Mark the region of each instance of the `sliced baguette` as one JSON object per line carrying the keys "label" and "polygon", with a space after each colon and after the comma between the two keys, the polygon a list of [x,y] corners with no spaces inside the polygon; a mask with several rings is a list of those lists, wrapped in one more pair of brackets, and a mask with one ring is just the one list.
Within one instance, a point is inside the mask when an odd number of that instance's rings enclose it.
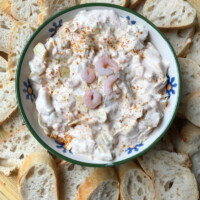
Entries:
{"label": "sliced baguette", "polygon": [[9,15],[0,10],[0,31],[1,35],[0,40],[0,51],[2,51],[6,53],[10,52],[9,51],[9,38],[11,31],[12,27],[14,26],[15,20],[14,18],[13,18]]}
{"label": "sliced baguette", "polygon": [[198,200],[199,196],[196,179],[188,167],[192,165],[191,164],[187,156],[182,154],[171,153],[166,151],[151,151],[139,158],[138,160],[140,164],[145,171],[152,179],[155,183],[155,187],[157,192],[160,199],[165,200],[189,200],[187,199],[194,200]]}
{"label": "sliced baguette", "polygon": [[9,119],[5,121],[2,125],[3,128],[5,132],[10,133],[8,134],[13,133],[16,131],[21,128],[22,125],[24,125],[24,122],[20,114],[20,111],[18,110],[16,110]]}
{"label": "sliced baguette", "polygon": [[17,108],[17,104],[15,94],[15,82],[13,81],[5,81],[7,82],[0,83],[0,116],[0,125],[7,119],[11,116],[11,115]]}
{"label": "sliced baguette", "polygon": [[127,0],[81,0],[80,4],[81,2],[81,4],[90,3],[107,3],[114,4],[122,6],[124,6],[124,7],[128,5],[129,1]]}
{"label": "sliced baguette", "polygon": [[171,0],[147,0],[144,6],[143,11],[144,16],[148,18],[151,21],[157,26],[160,28],[168,29],[172,29],[177,28],[181,29],[190,27],[194,25],[196,20],[197,13],[195,8],[190,5],[187,1],[183,0],[175,0],[177,1]]}
{"label": "sliced baguette", "polygon": [[12,29],[10,36],[10,44],[9,48],[8,65],[9,71],[10,73],[12,78],[15,78],[16,70],[18,62],[18,60],[23,49],[27,41],[34,31],[34,28],[27,22],[22,21],[17,21]]}
{"label": "sliced baguette", "polygon": [[180,58],[178,59],[180,66],[181,73],[182,79],[182,89],[181,100],[179,108],[179,115],[184,116],[184,112],[186,104],[186,102],[188,98],[192,93],[197,91],[200,90],[200,69],[197,63],[187,58]]}
{"label": "sliced baguette", "polygon": [[0,83],[2,83],[6,81],[9,81],[11,79],[10,76],[9,72],[8,71],[8,63],[4,58],[0,56]]}
{"label": "sliced baguette", "polygon": [[187,121],[183,126],[179,135],[179,132],[175,131],[172,136],[175,149],[178,153],[182,153],[187,154],[190,156],[192,163],[192,172],[193,172],[198,183],[199,190],[200,188],[200,150],[199,152],[200,146],[200,128]]}
{"label": "sliced baguette", "polygon": [[186,103],[185,108],[185,116],[190,122],[199,127],[200,127],[200,90],[196,92],[195,92],[192,94],[191,94]]}
{"label": "sliced baguette", "polygon": [[200,53],[200,32],[197,32],[194,36],[192,40],[192,44],[189,49],[188,51],[188,55],[187,53],[186,57],[193,60],[200,66],[200,55],[199,57]]}
{"label": "sliced baguette", "polygon": [[134,199],[141,200],[147,199],[150,200],[154,200],[158,199],[154,186],[153,182],[143,171],[135,162],[130,162],[117,166],[116,168],[117,170],[120,183],[120,200],[136,200]]}
{"label": "sliced baguette", "polygon": [[18,20],[23,20],[29,22],[29,23],[37,25],[38,23],[38,16],[41,11],[40,12],[40,7],[37,1],[38,0],[25,0],[27,1],[21,0],[10,0],[11,4],[11,10],[12,16],[13,16]]}
{"label": "sliced baguette", "polygon": [[62,200],[76,200],[76,195],[78,191],[79,186],[83,183],[88,176],[94,171],[94,168],[89,167],[85,167],[68,163],[66,162],[62,162],[58,167],[58,177],[59,199]]}
{"label": "sliced baguette", "polygon": [[198,151],[191,157],[192,165],[192,171],[194,174],[197,181],[199,190],[200,190],[200,151]]}
{"label": "sliced baguette", "polygon": [[186,122],[186,123],[182,128],[179,135],[179,133],[177,133],[173,134],[173,141],[175,148],[175,150],[179,153],[181,153],[188,154],[190,157],[199,150],[200,146],[200,128],[196,126],[189,122]]}
{"label": "sliced baguette", "polygon": [[2,172],[7,176],[11,175],[12,172],[16,172],[16,171],[23,162],[26,157],[32,153],[37,151],[42,152],[46,152],[46,150],[39,144],[26,127],[27,126],[22,126],[18,131],[13,134],[11,134],[7,137],[1,140],[0,141],[0,172]]}
{"label": "sliced baguette", "polygon": [[41,12],[38,17],[38,23],[40,26],[43,22],[56,13],[66,8],[71,7],[76,5],[76,1],[74,0],[65,0],[67,1],[59,0],[38,0],[38,5],[39,3]]}
{"label": "sliced baguette", "polygon": [[192,38],[194,34],[195,28],[193,27],[190,28],[182,30],[176,30],[168,31],[164,31],[164,33],[167,38],[173,47],[177,56],[184,56],[190,45],[192,41]]}
{"label": "sliced baguette", "polygon": [[42,200],[58,200],[57,181],[56,167],[53,158],[46,152],[34,152],[27,157],[19,168],[17,184],[18,182],[18,189],[21,200],[31,200],[35,199]]}
{"label": "sliced baguette", "polygon": [[88,178],[87,177],[83,184],[79,187],[77,195],[77,200],[118,200],[119,198],[119,183],[117,177],[113,168],[112,168],[106,167],[108,168],[96,168]]}

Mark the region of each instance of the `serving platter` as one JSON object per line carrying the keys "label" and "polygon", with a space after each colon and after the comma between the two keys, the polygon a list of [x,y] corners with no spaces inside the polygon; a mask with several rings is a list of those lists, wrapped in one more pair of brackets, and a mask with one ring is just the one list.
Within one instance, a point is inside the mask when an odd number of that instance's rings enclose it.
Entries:
{"label": "serving platter", "polygon": [[[9,177],[5,177],[5,175],[1,174],[0,175],[0,200],[20,200],[17,189],[17,175],[14,175]],[[5,11],[9,14],[10,12],[10,5],[8,0],[0,0],[0,8]],[[187,0],[195,7],[196,7],[198,14],[198,22],[200,26],[200,1],[198,0]],[[7,133],[4,132],[1,126],[0,129],[0,139],[6,137]],[[5,56],[5,54],[2,54],[0,53],[4,58]]]}

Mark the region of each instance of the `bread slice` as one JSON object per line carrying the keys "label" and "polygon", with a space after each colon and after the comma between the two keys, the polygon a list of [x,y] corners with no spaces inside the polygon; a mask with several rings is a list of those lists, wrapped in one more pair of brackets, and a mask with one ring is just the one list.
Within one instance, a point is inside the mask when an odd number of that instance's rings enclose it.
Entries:
{"label": "bread slice", "polygon": [[192,165],[192,171],[194,174],[197,181],[199,190],[200,190],[200,151],[198,151],[191,157]]}
{"label": "bread slice", "polygon": [[191,164],[187,155],[181,154],[172,153],[165,151],[150,151],[138,159],[140,164],[145,171],[155,183],[155,187],[157,192],[160,199],[165,200],[189,200],[187,199],[194,200],[198,200],[199,196],[196,179],[188,167],[192,165]]}
{"label": "bread slice", "polygon": [[192,40],[192,44],[189,49],[188,51],[188,55],[187,53],[186,57],[193,60],[200,66],[200,55],[199,57],[200,53],[200,32],[197,32],[194,36]]}
{"label": "bread slice", "polygon": [[38,23],[38,16],[41,11],[40,12],[40,7],[37,1],[38,0],[25,0],[27,1],[21,0],[10,0],[11,4],[11,12],[14,17],[18,20],[23,20],[29,22],[29,23],[37,25]]}
{"label": "bread slice", "polygon": [[8,134],[13,133],[16,131],[21,128],[22,125],[24,125],[24,122],[20,114],[20,111],[17,109],[8,120],[5,121],[2,125],[3,128],[5,132],[10,133]]}
{"label": "bread slice", "polygon": [[4,58],[0,56],[0,83],[2,83],[10,80],[10,78],[11,80],[10,75],[8,71],[8,63]]}
{"label": "bread slice", "polygon": [[164,32],[165,35],[173,47],[177,56],[184,56],[190,45],[192,41],[192,38],[194,34],[195,28],[193,27],[190,28],[181,30],[177,30],[165,31]]}
{"label": "bread slice", "polygon": [[88,3],[107,3],[114,4],[122,6],[124,6],[124,7],[128,5],[129,1],[127,0],[81,0],[80,4],[81,2],[81,4]]}
{"label": "bread slice", "polygon": [[139,5],[142,1],[143,0],[130,0],[128,4],[128,8],[133,9]]}
{"label": "bread slice", "polygon": [[158,199],[154,186],[153,182],[143,171],[135,162],[129,162],[124,164],[123,164],[116,167],[118,174],[120,185],[120,200],[136,200],[134,199],[141,200],[147,199],[150,200],[154,200]]}
{"label": "bread slice", "polygon": [[181,29],[190,27],[194,25],[196,20],[197,13],[195,8],[190,5],[187,1],[183,0],[175,0],[177,1],[171,0],[147,0],[144,6],[143,11],[144,16],[148,18],[151,21],[157,26],[160,28],[168,29],[172,29],[177,28]]}
{"label": "bread slice", "polygon": [[42,200],[58,200],[57,181],[56,166],[52,157],[46,152],[35,152],[31,154],[24,160],[24,161],[22,165],[20,166],[18,174],[18,181],[17,179],[19,193],[20,197],[21,200],[31,200],[35,199]]}
{"label": "bread slice", "polygon": [[15,20],[14,18],[13,18],[9,15],[0,10],[0,31],[1,35],[0,40],[0,51],[2,51],[6,53],[10,52],[9,51],[9,38],[11,31],[12,27],[14,26]]}
{"label": "bread slice", "polygon": [[41,24],[50,17],[56,13],[65,9],[66,8],[71,7],[76,5],[76,0],[64,0],[66,1],[60,0],[38,0],[38,4],[39,2],[41,12],[38,17],[38,22],[39,26]]}
{"label": "bread slice", "polygon": [[197,91],[200,90],[200,69],[197,63],[187,58],[180,58],[178,59],[180,66],[181,73],[182,79],[182,89],[181,100],[179,108],[179,115],[184,116],[184,112],[186,104],[186,102],[188,98],[192,93]]}
{"label": "bread slice", "polygon": [[8,63],[9,71],[10,73],[12,78],[15,78],[16,71],[19,58],[23,49],[24,48],[26,43],[34,31],[34,28],[27,22],[22,21],[17,21],[12,29],[10,36],[10,43],[9,50]]}
{"label": "bread slice", "polygon": [[59,199],[62,200],[76,200],[76,195],[78,191],[79,186],[83,183],[88,176],[94,171],[94,168],[90,167],[85,167],[65,162],[65,163],[59,165],[58,168],[58,177]]}
{"label": "bread slice", "polygon": [[9,81],[1,83],[0,84],[0,117],[0,125],[7,119],[8,119],[13,112],[17,109],[17,104],[15,94],[15,82],[13,81]]}
{"label": "bread slice", "polygon": [[117,177],[113,168],[112,168],[106,167],[108,168],[96,168],[88,178],[87,177],[83,184],[79,187],[77,195],[77,200],[118,200],[119,198],[119,183]]}
{"label": "bread slice", "polygon": [[185,117],[191,122],[195,125],[199,127],[200,127],[200,89],[199,91],[195,92],[192,94],[191,94],[186,103],[185,108]]}
{"label": "bread slice", "polygon": [[12,172],[16,172],[16,171],[23,162],[25,158],[29,155],[34,152],[46,152],[46,150],[39,144],[26,127],[27,126],[22,126],[18,131],[1,140],[0,141],[0,172],[2,172],[7,176],[11,175]]}
{"label": "bread slice", "polygon": [[188,154],[190,157],[199,150],[200,146],[200,128],[187,121],[183,127],[182,128],[180,132],[181,133],[177,133],[173,134],[173,141],[175,148],[175,150],[179,153],[181,153]]}

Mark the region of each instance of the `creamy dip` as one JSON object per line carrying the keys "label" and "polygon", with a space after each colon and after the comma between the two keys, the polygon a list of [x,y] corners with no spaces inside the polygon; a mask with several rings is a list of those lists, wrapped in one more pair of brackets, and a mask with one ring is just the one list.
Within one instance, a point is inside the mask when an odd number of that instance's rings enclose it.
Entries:
{"label": "creamy dip", "polygon": [[49,38],[44,45],[40,42],[34,49],[34,57],[29,63],[31,72],[30,77],[32,81],[34,89],[37,93],[36,106],[38,113],[38,119],[40,125],[48,136],[55,138],[64,144],[67,149],[71,150],[73,154],[85,155],[94,160],[99,160],[112,161],[122,154],[127,148],[146,140],[154,128],[158,126],[164,114],[164,109],[167,104],[167,96],[164,89],[166,85],[167,79],[166,75],[169,63],[163,60],[156,48],[149,42],[147,42],[148,32],[144,26],[139,24],[135,25],[131,25],[127,19],[121,17],[112,10],[94,10],[92,11],[82,11],[78,13],[72,21],[65,22],[54,37]]}

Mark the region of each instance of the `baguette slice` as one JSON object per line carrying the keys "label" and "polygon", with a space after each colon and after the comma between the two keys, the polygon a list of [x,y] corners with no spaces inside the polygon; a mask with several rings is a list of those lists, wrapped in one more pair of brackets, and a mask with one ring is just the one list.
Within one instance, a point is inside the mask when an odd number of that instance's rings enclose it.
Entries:
{"label": "baguette slice", "polygon": [[199,196],[196,179],[188,167],[192,166],[187,155],[181,154],[172,153],[165,151],[151,151],[139,158],[138,160],[140,164],[145,171],[155,183],[155,187],[157,192],[160,199],[165,200],[189,200],[187,199],[194,200],[198,200]]}
{"label": "baguette slice", "polygon": [[66,162],[63,163],[59,165],[58,169],[58,173],[59,195],[59,199],[62,200],[76,200],[76,195],[78,191],[79,186],[83,183],[88,176],[94,171],[94,168],[89,167],[85,167],[68,163]]}
{"label": "baguette slice", "polygon": [[67,1],[59,0],[38,0],[38,5],[39,3],[41,12],[38,17],[38,23],[40,26],[43,22],[56,13],[65,9],[66,8],[71,7],[76,5],[76,0],[65,0]]}
{"label": "baguette slice", "polygon": [[130,0],[128,4],[128,8],[132,9],[138,6],[142,1],[143,0]]}
{"label": "baguette slice", "polygon": [[187,58],[179,58],[178,61],[179,61],[182,78],[182,89],[181,100],[179,110],[179,115],[184,116],[184,112],[186,104],[186,102],[188,98],[192,93],[197,91],[200,90],[200,69],[197,63]]}
{"label": "baguette slice", "polygon": [[200,90],[192,94],[191,95],[188,99],[186,103],[185,110],[185,116],[190,122],[199,127],[200,127]]}
{"label": "baguette slice", "polygon": [[147,199],[150,200],[154,200],[158,199],[154,186],[153,182],[143,171],[135,162],[130,162],[117,166],[117,170],[120,183],[120,200],[136,200],[134,199],[141,200]]}
{"label": "baguette slice", "polygon": [[15,20],[14,18],[13,18],[9,15],[0,10],[0,31],[1,35],[0,40],[0,51],[2,51],[6,53],[10,52],[9,51],[9,38],[11,31],[12,27],[14,26]]}
{"label": "baguette slice", "polygon": [[37,1],[38,0],[25,0],[27,1],[21,0],[10,0],[11,2],[11,10],[12,16],[13,16],[18,20],[23,20],[29,22],[29,23],[37,25],[38,23],[38,16],[41,11],[40,12],[40,7]]}
{"label": "baguette slice", "polygon": [[10,36],[10,44],[9,48],[8,65],[9,71],[10,73],[12,78],[15,78],[16,71],[19,58],[22,51],[25,46],[26,43],[34,31],[34,29],[32,25],[31,25],[27,22],[22,21],[17,21],[12,29]]}
{"label": "baguette slice", "polygon": [[177,28],[181,29],[190,27],[194,25],[196,20],[197,13],[195,8],[190,5],[187,1],[183,0],[175,0],[177,1],[171,0],[147,0],[144,6],[143,11],[144,16],[148,18],[151,21],[157,26],[160,28],[168,29],[172,29]]}
{"label": "baguette slice", "polygon": [[46,152],[46,151],[34,138],[26,127],[27,126],[22,126],[18,131],[1,140],[0,141],[0,172],[2,172],[7,176],[11,175],[11,173],[16,171],[23,162],[26,157],[30,154],[37,151],[42,152]]}
{"label": "baguette slice", "polygon": [[200,51],[200,32],[197,32],[194,36],[192,41],[192,45],[190,47],[187,55],[185,56],[188,58],[194,60],[200,67],[200,55],[199,57]]}
{"label": "baguette slice", "polygon": [[192,165],[193,163],[192,167],[192,171],[194,174],[197,181],[199,190],[200,190],[200,151],[197,152],[191,157]]}
{"label": "baguette slice", "polygon": [[2,83],[6,81],[9,81],[10,79],[10,75],[8,71],[8,63],[4,58],[0,56],[0,83]]}
{"label": "baguette slice", "polygon": [[119,198],[119,183],[117,177],[113,168],[112,168],[106,167],[108,168],[96,168],[88,178],[87,177],[83,184],[79,187],[77,195],[77,200],[118,200]]}
{"label": "baguette slice", "polygon": [[22,165],[20,166],[18,174],[18,181],[17,179],[19,193],[21,200],[31,200],[35,199],[42,200],[58,200],[57,182],[56,171],[56,166],[52,157],[46,152],[35,152],[31,154],[24,160],[24,161]]}
{"label": "baguette slice", "polygon": [[15,82],[13,81],[5,81],[7,82],[0,83],[0,116],[0,125],[7,119],[11,116],[11,115],[17,108],[17,104],[15,94]]}
{"label": "baguette slice", "polygon": [[174,134],[173,137],[173,144],[174,142],[175,150],[179,153],[181,153],[188,154],[190,157],[199,150],[200,146],[200,128],[187,121],[185,125],[182,128],[179,135],[179,133]]}
{"label": "baguette slice", "polygon": [[20,111],[18,110],[16,110],[9,119],[5,121],[2,125],[3,128],[5,132],[10,133],[8,134],[13,133],[16,131],[21,128],[22,125],[24,125],[24,122],[20,114]]}
{"label": "baguette slice", "polygon": [[195,28],[193,27],[190,28],[182,30],[176,30],[168,31],[164,31],[164,33],[167,38],[173,47],[177,56],[184,56],[190,45],[192,41],[192,38],[194,34]]}

